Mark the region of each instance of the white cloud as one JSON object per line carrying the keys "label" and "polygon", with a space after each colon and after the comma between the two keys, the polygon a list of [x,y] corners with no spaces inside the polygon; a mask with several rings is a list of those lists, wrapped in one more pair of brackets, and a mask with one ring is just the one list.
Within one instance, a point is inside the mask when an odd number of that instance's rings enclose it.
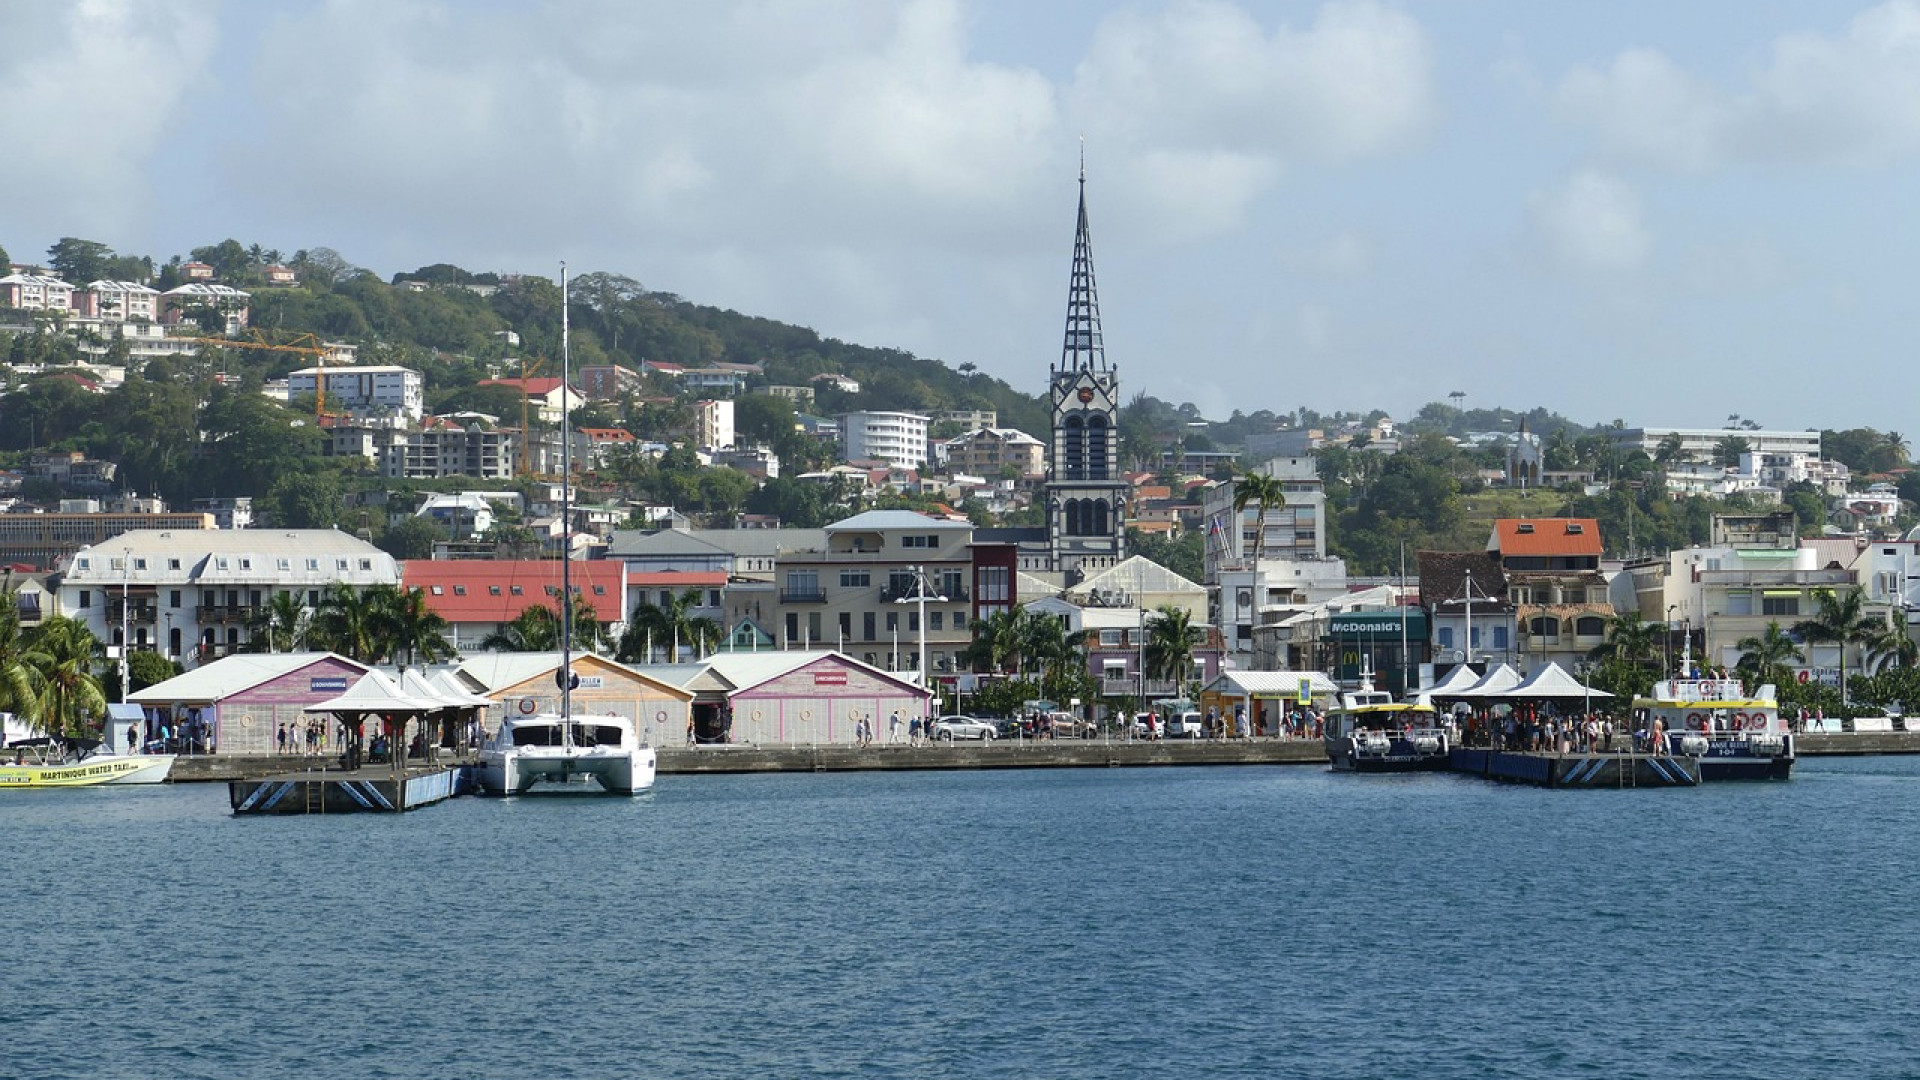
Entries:
{"label": "white cloud", "polygon": [[1284,260],[1297,269],[1323,277],[1334,279],[1351,279],[1363,276],[1373,269],[1377,255],[1375,242],[1368,236],[1349,230],[1342,230],[1311,247],[1290,255]]}
{"label": "white cloud", "polygon": [[1576,269],[1615,270],[1632,268],[1645,260],[1653,241],[1642,219],[1640,200],[1632,188],[1618,178],[1593,171],[1581,171],[1553,191],[1532,193],[1528,201],[1533,232],[1558,264]]}
{"label": "white cloud", "polygon": [[1419,142],[1431,127],[1435,112],[1431,49],[1421,26],[1406,14],[1367,1],[1325,5],[1312,26],[1301,30],[1284,24],[1269,32],[1242,8],[1215,0],[1184,0],[1155,12],[1125,10],[1102,21],[1069,93],[1073,111],[1105,160],[1145,162],[1138,173],[1125,177],[1171,233],[1228,229],[1240,219],[1249,200],[1295,164],[1351,161],[1402,152]]}
{"label": "white cloud", "polygon": [[1730,90],[1689,73],[1661,52],[1643,49],[1621,52],[1604,68],[1577,67],[1565,75],[1553,96],[1556,112],[1565,122],[1594,131],[1601,151],[1613,159],[1695,172],[1740,162],[1876,162],[1907,157],[1920,150],[1920,1],[1893,0],[1858,14],[1839,34],[1800,33],[1777,38],[1768,64],[1753,73],[1747,86]]}
{"label": "white cloud", "polygon": [[[191,91],[202,81],[217,38],[212,10],[202,5],[137,3],[132,0],[89,0],[76,4],[9,4],[0,36],[0,84],[6,87],[7,107],[0,111],[0,145],[6,164],[0,171],[0,202],[16,207],[29,206],[63,234],[105,238],[141,226],[158,209],[147,201],[150,159],[183,120],[183,108]],[[31,259],[31,253],[13,252],[14,258]]]}

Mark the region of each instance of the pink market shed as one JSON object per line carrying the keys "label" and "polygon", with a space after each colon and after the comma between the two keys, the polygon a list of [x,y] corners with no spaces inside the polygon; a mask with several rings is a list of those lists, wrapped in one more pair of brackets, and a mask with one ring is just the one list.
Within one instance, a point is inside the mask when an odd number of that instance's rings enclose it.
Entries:
{"label": "pink market shed", "polygon": [[[309,752],[308,723],[320,724],[310,748],[315,752],[333,751],[341,745],[339,724],[333,718],[308,716],[305,707],[341,695],[370,668],[331,652],[275,654],[237,654],[220,659],[129,695],[128,702],[142,706],[150,717],[176,723],[196,717],[210,726],[214,750],[219,755],[257,755]],[[281,731],[289,732],[285,745],[279,740]]]}
{"label": "pink market shed", "polygon": [[[730,742],[763,745],[851,744],[855,741],[859,720],[871,720],[875,742],[906,741],[910,720],[925,715],[931,696],[928,691],[898,676],[832,651],[786,651],[782,652],[717,654],[709,660],[708,674],[726,687],[726,712],[721,722]],[[897,733],[889,722],[895,713],[901,717]]]}

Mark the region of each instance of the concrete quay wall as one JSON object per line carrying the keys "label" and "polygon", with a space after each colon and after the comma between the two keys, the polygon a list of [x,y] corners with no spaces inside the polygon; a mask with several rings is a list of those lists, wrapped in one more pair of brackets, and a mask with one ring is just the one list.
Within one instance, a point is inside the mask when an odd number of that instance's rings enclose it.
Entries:
{"label": "concrete quay wall", "polygon": [[[677,774],[794,771],[1056,768],[1181,765],[1325,764],[1326,758],[1320,741],[1259,739],[1248,741],[1203,741],[1119,742],[1064,740],[1045,742],[942,743],[916,747],[883,744],[863,749],[844,745],[798,746],[713,746],[660,748],[658,771]],[[170,777],[175,782],[226,782],[305,770],[333,760],[302,757],[215,755],[177,758]],[[1865,733],[1808,733],[1797,736],[1802,757],[1896,754],[1920,754],[1920,732],[1869,732]]]}

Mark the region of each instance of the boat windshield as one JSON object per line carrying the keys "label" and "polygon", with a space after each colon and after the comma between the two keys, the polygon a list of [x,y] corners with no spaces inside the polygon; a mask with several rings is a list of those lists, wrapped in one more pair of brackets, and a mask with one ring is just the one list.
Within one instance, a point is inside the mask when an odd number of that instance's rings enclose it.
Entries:
{"label": "boat windshield", "polygon": [[563,727],[571,727],[571,744],[578,746],[622,746],[623,729],[617,725],[573,722],[569,724],[555,722],[515,726],[512,733],[514,746],[562,746],[568,741],[563,732]]}

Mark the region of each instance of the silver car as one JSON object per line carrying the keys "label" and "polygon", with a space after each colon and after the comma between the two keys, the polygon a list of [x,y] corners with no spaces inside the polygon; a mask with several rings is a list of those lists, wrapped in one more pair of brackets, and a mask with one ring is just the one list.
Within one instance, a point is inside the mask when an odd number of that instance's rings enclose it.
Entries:
{"label": "silver car", "polygon": [[996,738],[996,730],[993,724],[962,715],[948,715],[936,719],[931,726],[931,738],[948,742],[958,739],[969,739],[991,741]]}

